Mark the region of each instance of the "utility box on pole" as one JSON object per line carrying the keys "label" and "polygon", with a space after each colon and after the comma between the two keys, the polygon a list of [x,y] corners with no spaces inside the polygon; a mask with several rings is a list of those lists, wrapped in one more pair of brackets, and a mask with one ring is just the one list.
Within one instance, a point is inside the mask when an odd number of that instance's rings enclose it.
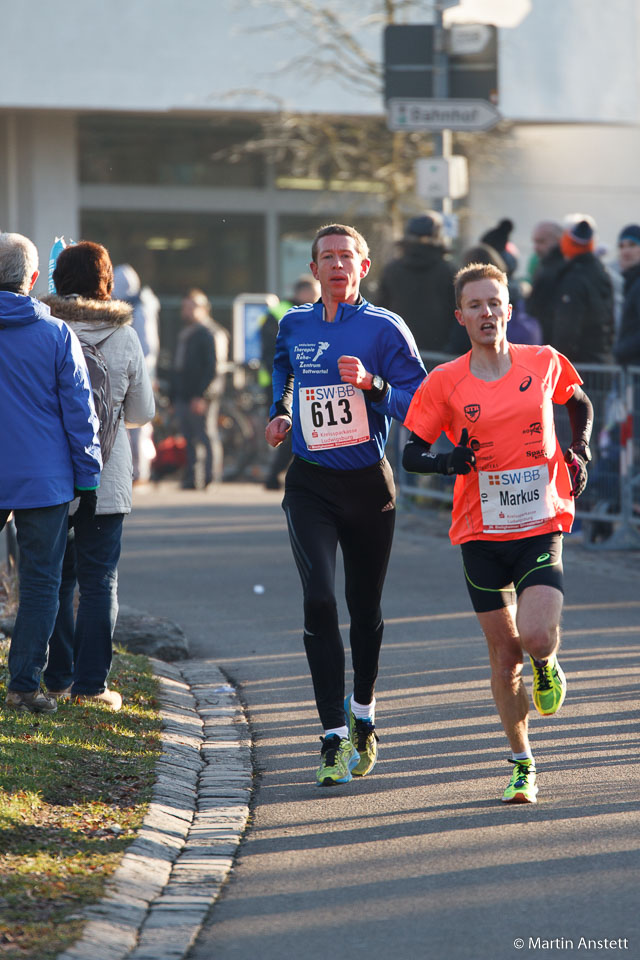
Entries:
{"label": "utility box on pole", "polygon": [[466,156],[455,155],[450,157],[442,157],[422,158],[415,161],[416,193],[422,198],[428,200],[447,198],[460,199],[468,194],[468,165]]}

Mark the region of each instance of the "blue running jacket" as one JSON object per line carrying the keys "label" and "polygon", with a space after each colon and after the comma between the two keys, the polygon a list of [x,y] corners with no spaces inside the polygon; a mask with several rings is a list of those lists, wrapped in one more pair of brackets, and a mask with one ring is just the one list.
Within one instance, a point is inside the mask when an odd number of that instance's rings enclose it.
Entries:
{"label": "blue running jacket", "polygon": [[[321,301],[291,308],[281,320],[276,343],[273,373],[273,402],[270,417],[286,411],[292,416],[292,448],[294,454],[325,467],[344,470],[357,469],[375,464],[383,457],[392,418],[403,421],[414,393],[427,375],[412,334],[400,317],[361,298],[357,304],[341,304],[333,322],[324,320],[324,307]],[[358,357],[367,371],[386,380],[391,385],[385,397],[377,403],[371,402],[370,393],[341,382],[337,362],[342,355]]]}

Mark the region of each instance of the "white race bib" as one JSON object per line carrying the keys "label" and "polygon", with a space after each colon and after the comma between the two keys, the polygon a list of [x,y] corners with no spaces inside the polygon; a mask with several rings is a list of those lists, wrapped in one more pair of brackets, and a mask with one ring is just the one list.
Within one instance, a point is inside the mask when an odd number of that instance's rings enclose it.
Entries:
{"label": "white race bib", "polygon": [[549,482],[549,472],[547,463],[519,469],[500,471],[478,471],[480,499],[484,533],[499,533],[524,531],[539,526],[556,514],[553,492]]}
{"label": "white race bib", "polygon": [[367,412],[363,392],[351,384],[342,384],[305,387],[299,387],[299,403],[300,421],[305,442],[309,450],[319,450],[359,444],[369,440],[370,436]]}

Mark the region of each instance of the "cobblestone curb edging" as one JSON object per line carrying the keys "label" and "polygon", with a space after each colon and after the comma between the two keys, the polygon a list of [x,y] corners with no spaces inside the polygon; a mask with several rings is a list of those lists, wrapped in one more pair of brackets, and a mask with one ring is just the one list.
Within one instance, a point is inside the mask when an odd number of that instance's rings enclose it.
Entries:
{"label": "cobblestone curb edging", "polygon": [[107,885],[106,894],[99,903],[84,910],[88,921],[79,940],[56,960],[180,960],[194,942],[231,869],[235,853],[247,823],[252,779],[251,748],[248,726],[238,696],[217,666],[207,661],[186,661],[177,665],[151,659],[152,670],[160,682],[159,695],[163,725],[161,736],[163,751],[158,762],[152,800],[142,826]]}

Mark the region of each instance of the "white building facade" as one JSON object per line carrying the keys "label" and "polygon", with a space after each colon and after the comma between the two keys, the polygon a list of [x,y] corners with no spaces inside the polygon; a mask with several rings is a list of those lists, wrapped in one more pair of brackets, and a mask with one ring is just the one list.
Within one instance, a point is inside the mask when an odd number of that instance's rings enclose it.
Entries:
{"label": "white building facade", "polygon": [[[35,239],[43,265],[55,236],[95,239],[109,247],[115,262],[130,261],[170,308],[190,285],[204,288],[225,323],[233,297],[240,292],[272,291],[284,296],[293,277],[307,268],[308,241],[321,223],[348,217],[366,232],[383,214],[377,193],[291,189],[283,171],[252,154],[230,164],[225,149],[257,134],[259,117],[277,105],[309,113],[362,116],[383,113],[381,96],[354,88],[339,71],[321,75],[304,58],[315,29],[312,16],[297,9],[296,0],[181,0],[110,0],[102,5],[79,0],[35,1],[27,5],[1,0],[3,72],[0,87],[0,229],[20,231]],[[513,239],[526,257],[534,222],[581,210],[596,217],[601,242],[613,248],[619,228],[640,218],[638,66],[640,4],[629,0],[518,0],[526,11],[519,24],[499,31],[499,108],[507,124],[495,134],[496,150],[470,150],[470,194],[461,204],[462,243],[472,241],[506,215],[516,223]],[[326,0],[375,58],[382,59],[382,23],[369,15],[384,6],[379,0],[357,0],[350,7]],[[476,18],[485,0],[462,0],[454,16]],[[423,0],[414,15],[425,23],[432,12],[429,0]],[[301,58],[295,71],[286,69],[294,54]],[[407,196],[407,211],[419,207],[417,198]],[[289,24],[271,31],[270,24],[284,20]]]}

